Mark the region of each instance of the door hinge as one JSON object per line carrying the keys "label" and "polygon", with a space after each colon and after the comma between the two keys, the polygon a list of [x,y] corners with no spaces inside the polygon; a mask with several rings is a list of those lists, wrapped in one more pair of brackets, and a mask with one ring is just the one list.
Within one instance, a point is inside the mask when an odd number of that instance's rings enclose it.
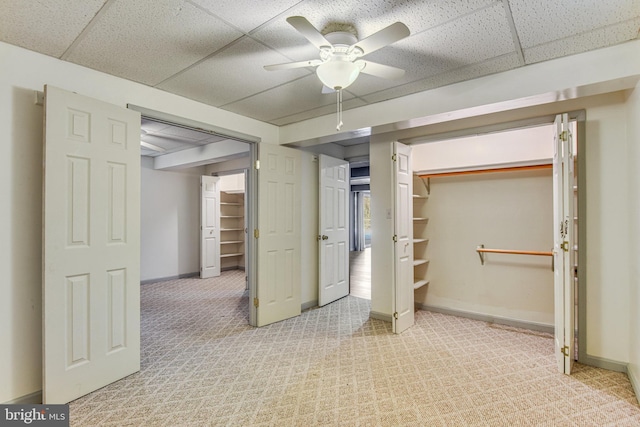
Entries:
{"label": "door hinge", "polygon": [[394,241],[392,242],[396,242],[398,241],[397,236],[398,235],[394,235],[392,239]]}
{"label": "door hinge", "polygon": [[258,229],[254,229],[254,238],[259,238],[259,231]]}
{"label": "door hinge", "polygon": [[399,312],[394,312],[393,315],[394,319],[398,320],[397,319],[399,318],[398,313]]}
{"label": "door hinge", "polygon": [[560,351],[565,357],[569,357],[569,347],[567,346],[565,346],[561,348]]}
{"label": "door hinge", "polygon": [[260,162],[261,161],[257,160],[255,162],[255,169],[258,170],[260,169]]}
{"label": "door hinge", "polygon": [[562,245],[561,243],[561,248],[566,252],[570,251],[569,250],[569,242],[567,241],[563,241]]}
{"label": "door hinge", "polygon": [[391,157],[392,161],[395,161],[393,162],[397,161],[397,155],[395,154],[394,153]]}
{"label": "door hinge", "polygon": [[568,131],[566,130],[564,131],[562,131],[559,136],[560,140],[565,141],[569,140],[568,139]]}
{"label": "door hinge", "polygon": [[253,303],[254,307],[257,307],[255,308],[259,307],[259,300],[258,298],[254,298]]}

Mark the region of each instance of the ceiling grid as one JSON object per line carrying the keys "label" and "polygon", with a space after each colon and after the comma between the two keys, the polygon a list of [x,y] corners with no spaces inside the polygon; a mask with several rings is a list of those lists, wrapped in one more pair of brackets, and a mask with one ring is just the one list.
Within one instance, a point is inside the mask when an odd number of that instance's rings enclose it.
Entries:
{"label": "ceiling grid", "polygon": [[335,113],[335,94],[324,93],[313,67],[278,71],[265,71],[263,65],[320,58],[318,50],[285,21],[290,16],[304,16],[319,32],[328,24],[351,24],[361,40],[396,22],[403,22],[411,32],[410,36],[367,55],[362,59],[406,70],[403,77],[393,80],[362,74],[343,92],[345,110],[536,63],[618,44],[638,38],[640,26],[640,0],[549,0],[533,2],[529,0],[394,0],[347,0],[340,2],[329,0],[276,0],[265,2],[249,0],[51,0],[0,1],[0,41],[8,43],[147,85],[229,111],[280,126]]}

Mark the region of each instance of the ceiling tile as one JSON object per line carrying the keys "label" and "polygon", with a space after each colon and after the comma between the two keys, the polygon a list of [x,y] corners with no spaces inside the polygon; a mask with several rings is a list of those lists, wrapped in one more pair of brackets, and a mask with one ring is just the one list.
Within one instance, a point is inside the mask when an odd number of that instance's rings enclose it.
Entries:
{"label": "ceiling tile", "polygon": [[401,68],[406,71],[405,77],[397,81],[387,81],[377,78],[357,80],[349,89],[358,96],[362,96],[400,85],[417,81],[476,63],[480,63],[492,57],[500,57],[515,50],[502,4],[496,4],[489,8],[485,8],[475,13],[436,27],[368,55],[365,59]]}
{"label": "ceiling tile", "polygon": [[583,52],[594,49],[613,45],[634,39],[638,36],[638,30],[640,27],[640,18],[636,18],[616,25],[611,25],[595,30],[530,48],[524,49],[525,63],[530,64],[569,55]]}
{"label": "ceiling tile", "polygon": [[311,73],[308,69],[298,69],[278,71],[265,71],[263,65],[287,62],[290,60],[250,38],[246,37],[229,48],[163,83],[157,87],[171,92],[215,106],[221,106],[274,87]]}
{"label": "ceiling tile", "polygon": [[505,71],[516,68],[520,66],[518,55],[516,53],[512,53],[467,66],[429,77],[425,79],[401,86],[362,97],[369,103],[380,102],[386,100],[408,95],[459,82],[469,80],[483,76]]}
{"label": "ceiling tile", "polygon": [[146,142],[165,149],[168,152],[178,151],[187,148],[192,148],[200,144],[195,143],[189,143],[185,141],[187,140],[158,135],[152,135],[143,135],[141,138],[142,141]]}
{"label": "ceiling tile", "polygon": [[115,0],[88,34],[71,52],[67,60],[92,68],[147,84],[154,85],[217,50],[243,34],[198,8],[181,0],[139,1]]}
{"label": "ceiling tile", "polygon": [[496,3],[496,0],[470,0],[466,1],[452,0],[439,1],[427,0],[408,0],[399,2],[393,4],[392,15],[396,21],[400,21],[407,25],[413,35],[423,31],[446,23],[483,8]]}
{"label": "ceiling tile", "polygon": [[[336,114],[336,106],[335,102],[331,104],[311,110],[305,111],[270,121],[273,125],[281,126],[325,115]],[[343,111],[367,105],[362,99],[356,98],[343,101]]]}
{"label": "ceiling tile", "polygon": [[[321,94],[322,85],[314,74],[269,90],[238,102],[226,105],[224,109],[268,122],[274,119],[292,115],[335,103],[336,99],[335,93],[327,94]],[[343,96],[345,101],[353,97],[346,91]]]}
{"label": "ceiling tile", "polygon": [[199,5],[213,14],[229,23],[231,23],[242,31],[248,33],[270,20],[289,9],[301,0],[271,0],[258,3],[254,0],[190,0],[194,3]]}
{"label": "ceiling tile", "polygon": [[104,4],[106,0],[61,0],[41,1],[29,0],[11,1],[0,1],[0,40],[15,45],[59,58],[73,42]]}
{"label": "ceiling tile", "polygon": [[510,0],[511,10],[519,37],[523,48],[527,48],[559,39],[591,31],[598,28],[622,22],[635,17],[640,17],[640,0],[570,0],[547,2],[524,0]]}

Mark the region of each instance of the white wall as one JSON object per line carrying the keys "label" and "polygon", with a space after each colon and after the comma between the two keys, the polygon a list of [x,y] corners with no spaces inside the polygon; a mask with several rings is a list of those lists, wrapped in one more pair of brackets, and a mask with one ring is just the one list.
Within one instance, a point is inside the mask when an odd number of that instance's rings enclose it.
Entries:
{"label": "white wall", "polygon": [[185,169],[178,171],[163,171],[153,170],[153,158],[142,157],[141,164],[141,281],[166,278],[193,273],[198,273],[200,268],[199,245],[200,205],[200,176],[204,174],[204,167]]}
{"label": "white wall", "polygon": [[636,391],[636,395],[640,396],[640,315],[639,311],[640,305],[640,267],[638,261],[640,257],[640,135],[640,85],[639,83],[629,96],[627,102],[628,112],[627,117],[628,129],[628,142],[629,194],[630,207],[629,212],[629,246],[630,308],[630,336],[629,340],[630,348],[630,353],[628,373]]}
{"label": "white wall", "polygon": [[[429,220],[425,231],[430,240],[427,247],[429,284],[415,292],[415,303],[432,308],[459,311],[549,327],[554,324],[553,276],[550,257],[486,254],[486,263],[482,265],[475,248],[483,243],[487,248],[550,251],[553,246],[553,187],[551,169],[534,171],[491,173],[461,176],[431,178],[431,193],[424,210]],[[550,162],[553,155],[553,126],[541,126],[411,146],[414,171],[426,171],[433,172],[490,168],[502,165],[546,164]]]}
{"label": "white wall", "polygon": [[629,264],[631,260],[628,248],[629,236],[629,189],[630,175],[627,142],[627,111],[623,94],[619,93],[603,105],[595,105],[587,110],[586,136],[587,228],[587,354],[596,357],[625,363],[629,361],[630,308]]}
{"label": "white wall", "polygon": [[319,230],[319,173],[317,157],[312,153],[301,151],[302,178],[301,186],[302,190],[302,208],[301,212],[302,218],[301,276],[301,301],[303,308],[307,308],[317,305],[318,297],[318,243],[316,238]]}
{"label": "white wall", "polygon": [[43,108],[34,104],[36,90],[42,91],[46,83],[124,107],[129,103],[215,125],[261,138],[265,142],[274,143],[278,141],[279,128],[218,109],[133,82],[128,81],[6,44],[0,43],[0,140],[3,144],[0,159],[0,195],[5,202],[0,209],[0,273],[4,279],[0,283],[0,340],[3,344],[0,349],[0,402],[12,401],[41,390],[41,298],[42,132]]}
{"label": "white wall", "polygon": [[[492,254],[485,254],[485,265],[481,264],[476,247],[483,244],[488,248],[551,251],[553,246],[553,186],[551,169],[534,171],[489,173],[475,175],[431,178],[431,191],[426,207],[429,263],[427,276],[431,283],[415,292],[415,302],[429,307],[460,311],[550,327],[554,321],[553,276],[550,257]],[[552,139],[546,143],[552,145]]]}
{"label": "white wall", "polygon": [[392,300],[393,266],[393,208],[392,192],[393,174],[391,156],[393,152],[393,142],[384,139],[380,140],[373,135],[370,142],[370,174],[372,234],[371,241],[371,311],[373,317],[390,320],[393,312]]}
{"label": "white wall", "polygon": [[548,125],[510,131],[466,137],[452,140],[434,142],[423,144],[413,145],[413,164],[414,172],[425,171],[433,172],[444,171],[457,171],[471,169],[484,169],[514,163],[521,165],[550,163],[553,156],[553,145],[543,143],[539,141],[553,141],[554,133],[553,127]]}

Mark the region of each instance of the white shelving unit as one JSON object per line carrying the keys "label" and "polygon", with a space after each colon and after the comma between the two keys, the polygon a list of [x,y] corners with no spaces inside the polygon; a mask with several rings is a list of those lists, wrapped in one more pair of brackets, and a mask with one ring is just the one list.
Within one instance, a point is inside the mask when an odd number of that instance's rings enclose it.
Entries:
{"label": "white shelving unit", "polygon": [[413,200],[413,233],[414,237],[413,241],[414,249],[414,289],[418,289],[429,284],[428,275],[428,268],[429,264],[428,255],[428,244],[429,242],[427,229],[429,220],[426,215],[426,206],[429,198],[428,189],[423,180],[414,174],[414,180],[413,187],[414,191]]}
{"label": "white shelving unit", "polygon": [[220,261],[222,270],[241,269],[245,269],[245,231],[244,208],[244,192],[235,190],[233,191],[221,191],[220,194]]}

